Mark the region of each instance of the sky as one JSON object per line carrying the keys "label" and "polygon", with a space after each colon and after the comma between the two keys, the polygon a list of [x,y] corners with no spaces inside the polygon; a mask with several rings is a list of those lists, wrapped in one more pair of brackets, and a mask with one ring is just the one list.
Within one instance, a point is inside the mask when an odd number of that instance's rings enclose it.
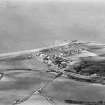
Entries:
{"label": "sky", "polygon": [[42,1],[40,2],[44,1],[42,2],[47,1],[57,1],[61,2],[59,1],[68,2],[70,1],[75,2],[105,2],[105,0],[0,0],[0,2],[5,1],[15,1],[13,2],[18,1],[22,1],[33,2],[37,2],[35,1],[39,2]]}
{"label": "sky", "polygon": [[[94,41],[98,42],[105,43],[105,7],[104,3],[99,3],[98,4],[99,0],[92,0],[89,2],[96,1],[98,2],[91,3],[87,3],[90,0],[85,0],[83,1],[88,1],[85,3],[83,2],[74,2],[78,0],[72,0],[73,2],[47,2],[43,3],[43,2],[40,3],[39,1],[55,1],[53,0],[0,0],[1,4],[0,5],[0,53],[12,52],[16,51],[25,50],[43,47],[47,46],[52,43],[53,43],[57,40],[77,40]],[[57,1],[62,1],[60,0],[54,0]],[[9,1],[14,1],[12,2],[7,2]],[[61,0],[64,1],[68,1],[66,0]],[[30,1],[35,1],[35,4],[34,2]],[[72,1],[71,0],[67,0],[70,1]]]}

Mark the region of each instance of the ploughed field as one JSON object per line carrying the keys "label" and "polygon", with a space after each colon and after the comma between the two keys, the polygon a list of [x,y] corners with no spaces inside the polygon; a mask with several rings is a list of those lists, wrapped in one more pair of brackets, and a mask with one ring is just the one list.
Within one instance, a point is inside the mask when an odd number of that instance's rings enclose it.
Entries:
{"label": "ploughed field", "polygon": [[0,105],[18,105],[16,104],[25,105],[42,105],[42,103],[48,105],[105,105],[105,53],[104,55],[105,49],[105,45],[103,44],[99,44],[91,42],[85,42],[79,41],[81,42],[74,40],[76,41],[69,41],[62,44],[56,45],[51,47],[38,49],[36,50],[23,51],[14,53],[4,54],[0,55]]}

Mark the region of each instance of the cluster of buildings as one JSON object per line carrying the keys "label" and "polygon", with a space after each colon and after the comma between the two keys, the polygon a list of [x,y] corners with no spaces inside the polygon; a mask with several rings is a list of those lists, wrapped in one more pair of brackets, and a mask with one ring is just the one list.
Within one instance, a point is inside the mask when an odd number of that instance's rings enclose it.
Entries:
{"label": "cluster of buildings", "polygon": [[56,68],[54,69],[60,69],[65,68],[69,65],[72,64],[72,58],[71,60],[72,56],[75,56],[75,54],[80,54],[82,50],[78,44],[76,43],[68,43],[68,44],[60,46],[58,46],[50,48],[44,49],[40,51],[39,50],[39,55],[40,59],[43,63],[47,64],[49,68],[54,67]]}

